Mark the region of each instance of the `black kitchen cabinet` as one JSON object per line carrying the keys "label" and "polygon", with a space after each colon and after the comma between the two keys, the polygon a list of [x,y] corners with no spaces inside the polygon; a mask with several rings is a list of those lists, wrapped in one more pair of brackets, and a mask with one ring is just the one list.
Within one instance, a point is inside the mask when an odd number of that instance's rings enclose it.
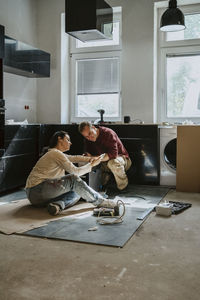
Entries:
{"label": "black kitchen cabinet", "polygon": [[84,144],[82,135],[79,133],[78,129],[78,125],[70,124],[45,124],[40,126],[39,145],[39,151],[41,156],[43,149],[43,148],[48,146],[51,137],[56,131],[60,131],[61,130],[65,131],[69,134],[72,144],[69,151],[66,153],[75,155],[79,154],[83,154],[84,148]]}
{"label": "black kitchen cabinet", "polygon": [[31,153],[24,153],[26,154],[17,155],[13,155],[9,157],[7,157],[7,156],[3,158],[4,162],[4,167],[3,186],[3,190],[10,190],[21,186],[25,186],[26,180],[30,172],[36,161],[33,154]]}
{"label": "black kitchen cabinet", "polygon": [[4,148],[2,151],[0,158],[0,192],[6,191],[15,188],[25,185],[26,180],[31,170],[35,164],[38,159],[39,155],[38,149],[38,143],[39,125],[5,125],[5,133]]}
{"label": "black kitchen cabinet", "polygon": [[[25,185],[27,177],[40,156],[42,155],[43,149],[49,145],[49,141],[54,132],[62,130],[69,133],[72,143],[71,149],[66,153],[76,155],[84,153],[84,139],[78,131],[78,125],[70,124],[42,124],[40,125],[5,125],[5,136],[4,149],[0,149],[0,192],[2,192]],[[123,143],[129,154],[133,164],[131,168],[128,172],[129,182],[131,183],[149,185],[159,185],[159,172],[160,167],[159,156],[159,133],[157,125],[109,124],[103,124],[116,132]]]}
{"label": "black kitchen cabinet", "polygon": [[159,185],[159,172],[160,166],[159,159],[159,131],[157,125],[138,125],[128,124],[117,125],[104,125],[114,130],[118,135],[129,154],[132,161],[132,167],[128,172],[129,182],[139,184]]}
{"label": "black kitchen cabinet", "polygon": [[3,144],[4,138],[4,132],[5,114],[5,105],[3,97],[3,67],[4,49],[4,26],[0,25],[0,149],[1,149]]}
{"label": "black kitchen cabinet", "polygon": [[[118,135],[128,152],[133,163],[132,167],[128,172],[129,182],[139,184],[159,185],[159,133],[157,125],[144,125],[122,124],[105,124],[101,126],[109,127],[115,131]],[[72,144],[69,154],[80,154],[84,153],[84,140],[82,136],[78,131],[78,125],[66,124],[59,125],[49,124],[41,125],[39,144],[40,153],[42,152],[42,148],[48,145],[49,140],[53,133],[59,130],[63,130],[68,132],[71,138]]]}

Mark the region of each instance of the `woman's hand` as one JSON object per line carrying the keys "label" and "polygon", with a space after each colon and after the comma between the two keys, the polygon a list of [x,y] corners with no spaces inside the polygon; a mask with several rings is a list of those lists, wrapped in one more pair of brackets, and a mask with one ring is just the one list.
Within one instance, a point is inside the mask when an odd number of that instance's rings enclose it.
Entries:
{"label": "woman's hand", "polygon": [[90,162],[92,167],[96,166],[100,164],[105,155],[106,154],[104,154],[100,155],[101,156],[91,158]]}

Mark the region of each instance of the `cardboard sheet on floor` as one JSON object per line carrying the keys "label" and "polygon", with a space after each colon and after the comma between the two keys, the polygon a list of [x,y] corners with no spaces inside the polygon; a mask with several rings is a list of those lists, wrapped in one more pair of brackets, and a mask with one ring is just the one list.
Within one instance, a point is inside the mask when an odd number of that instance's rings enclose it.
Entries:
{"label": "cardboard sheet on floor", "polygon": [[[61,215],[57,216],[52,216],[48,213],[46,208],[37,208],[33,207],[27,199],[19,199],[13,202],[14,198],[13,194],[11,195],[12,201],[7,203],[1,199],[0,203],[4,203],[0,207],[0,232],[7,234],[18,233],[24,232],[31,229],[36,228],[43,226],[52,221],[58,220],[59,219],[64,218],[69,215],[75,214],[93,209],[94,207],[92,204],[84,202],[76,205],[64,211]],[[8,195],[6,199],[8,200]]]}
{"label": "cardboard sheet on floor", "polygon": [[[57,239],[103,245],[119,247],[123,247],[139,227],[145,220],[138,220],[137,218],[146,211],[158,204],[170,189],[163,187],[131,186],[126,192],[114,197],[120,198],[125,202],[126,212],[123,223],[112,225],[100,225],[96,222],[97,218],[93,216],[91,211],[68,217],[55,221],[37,229],[30,230],[24,233],[25,235]],[[97,231],[88,231],[89,228],[97,226]]]}

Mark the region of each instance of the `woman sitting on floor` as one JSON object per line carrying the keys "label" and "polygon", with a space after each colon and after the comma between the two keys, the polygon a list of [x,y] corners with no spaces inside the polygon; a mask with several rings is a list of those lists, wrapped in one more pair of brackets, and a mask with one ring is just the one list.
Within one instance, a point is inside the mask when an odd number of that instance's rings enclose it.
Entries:
{"label": "woman sitting on floor", "polygon": [[[116,204],[109,200],[103,198],[103,196],[88,186],[79,176],[83,175],[91,171],[92,167],[97,166],[101,161],[101,157],[94,158],[78,155],[69,155],[62,153],[69,150],[72,143],[71,142],[68,133],[64,131],[58,131],[51,138],[48,152],[41,157],[36,164],[28,177],[25,188],[29,201],[35,206],[47,206],[48,212],[52,215],[57,215],[63,210],[77,203],[80,198],[82,198],[96,206],[111,207],[113,208]],[[86,164],[80,167],[77,167],[73,164],[78,162],[86,162]],[[70,174],[65,175],[65,171]]]}

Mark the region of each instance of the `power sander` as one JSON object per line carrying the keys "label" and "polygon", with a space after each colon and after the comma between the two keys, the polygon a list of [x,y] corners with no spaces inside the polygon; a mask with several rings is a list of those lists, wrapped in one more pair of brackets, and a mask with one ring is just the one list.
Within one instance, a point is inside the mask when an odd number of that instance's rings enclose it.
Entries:
{"label": "power sander", "polygon": [[94,216],[108,216],[112,217],[115,216],[119,216],[119,206],[117,205],[113,208],[108,208],[102,207],[98,208],[94,208],[93,213]]}
{"label": "power sander", "polygon": [[[118,200],[115,207],[113,208],[99,207],[101,208],[94,208],[93,213],[93,215],[97,217],[97,222],[102,225],[107,225],[118,224],[123,222],[123,217],[125,214],[125,205],[123,201],[122,200]],[[120,216],[120,211],[119,207],[121,206],[123,207],[121,215]]]}

